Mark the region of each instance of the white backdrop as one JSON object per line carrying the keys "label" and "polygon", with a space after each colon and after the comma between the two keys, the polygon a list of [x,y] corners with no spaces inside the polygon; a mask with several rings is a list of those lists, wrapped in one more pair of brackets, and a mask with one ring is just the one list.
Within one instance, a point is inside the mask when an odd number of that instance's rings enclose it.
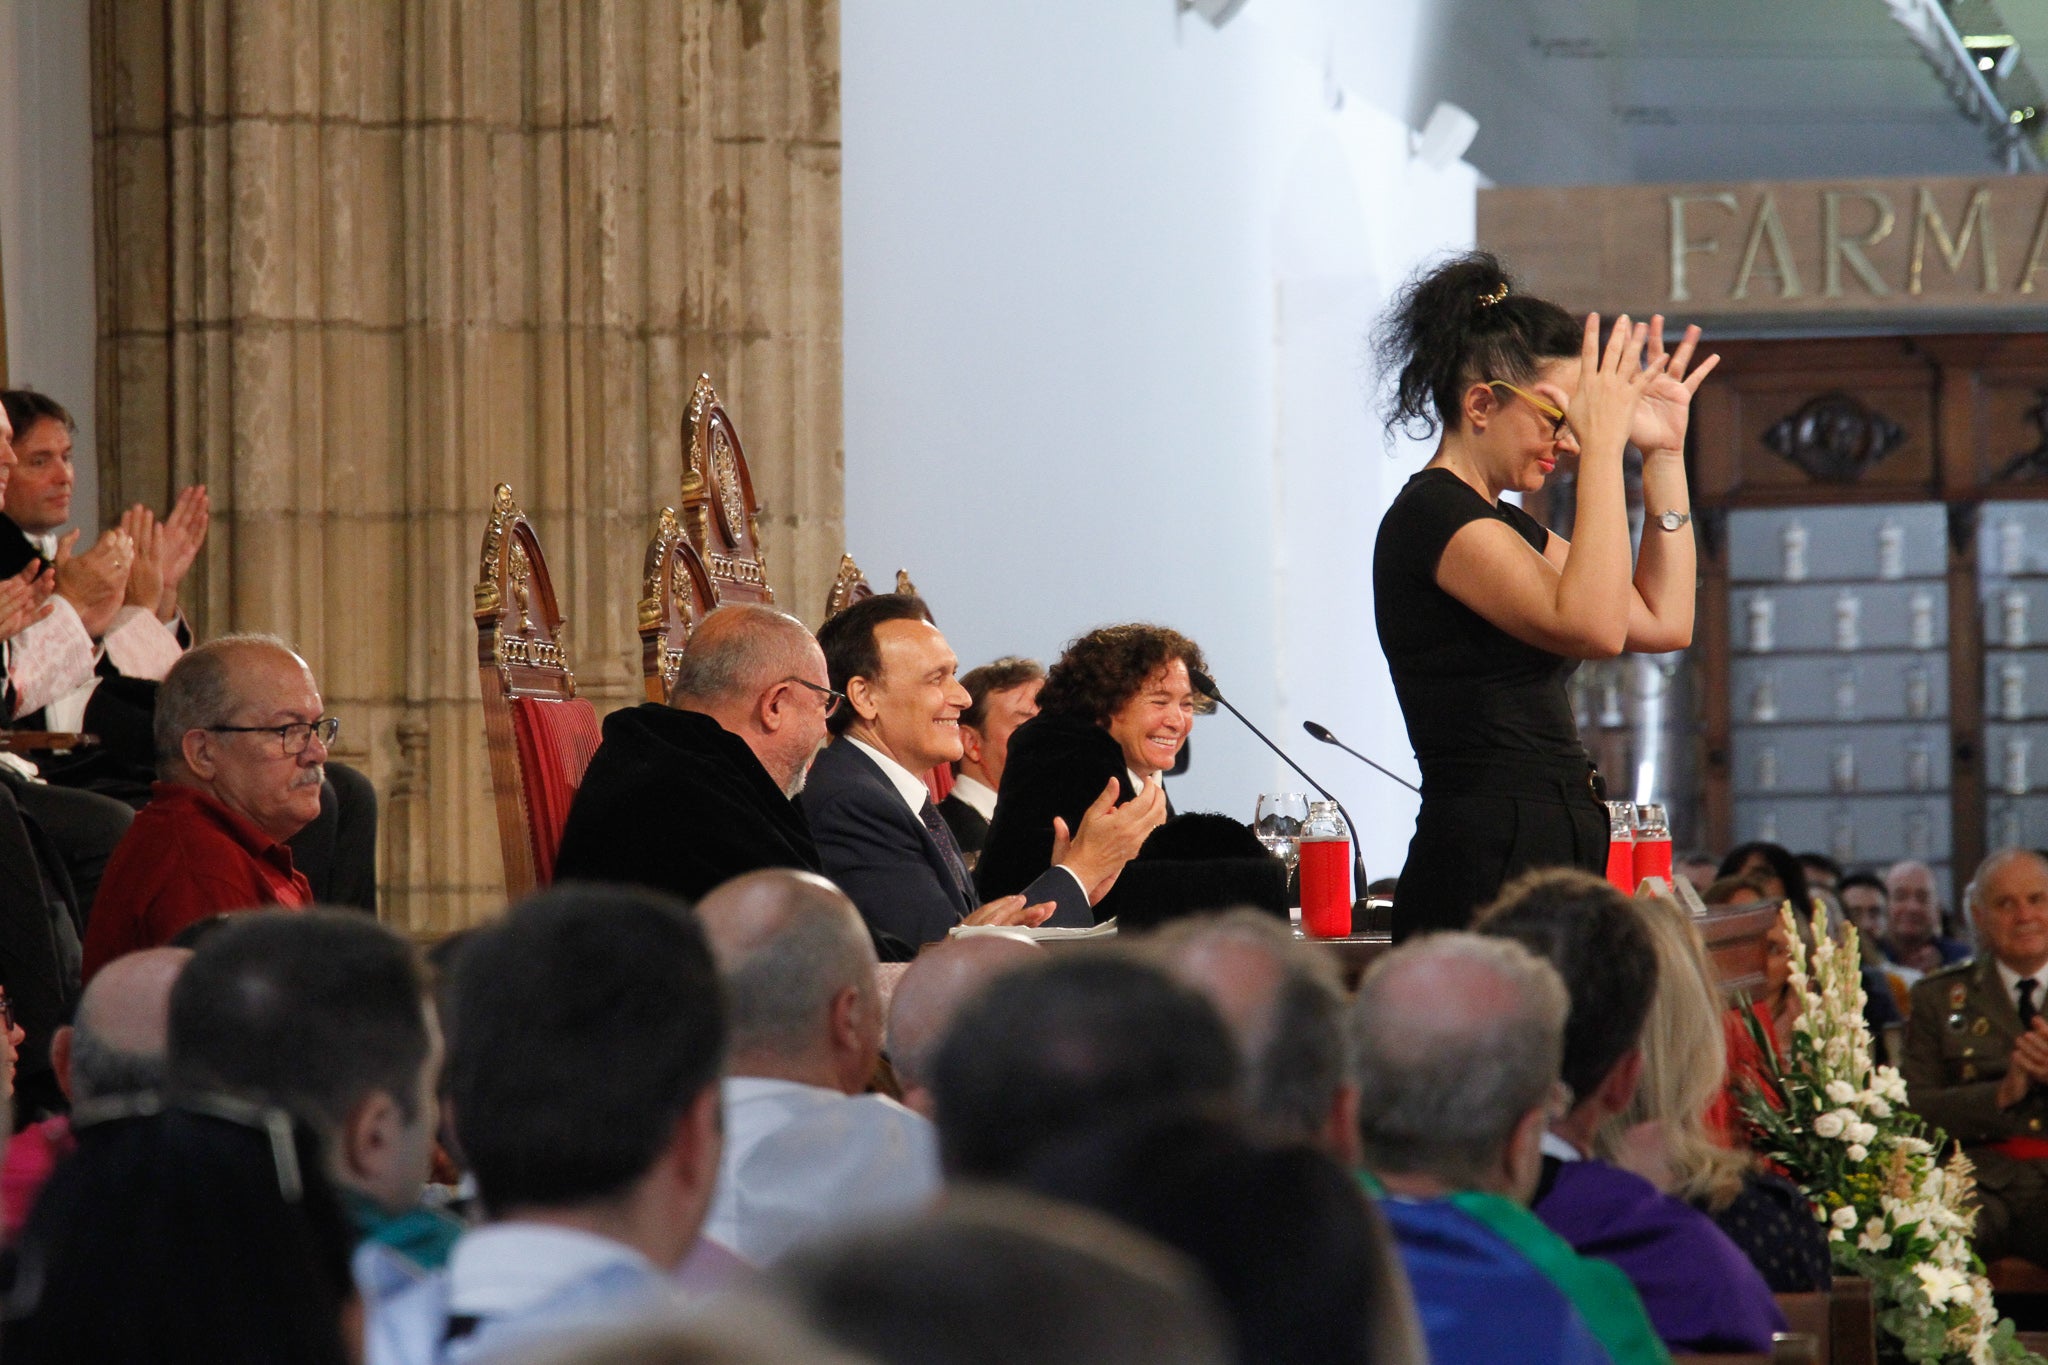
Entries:
{"label": "white backdrop", "polygon": [[[1225,691],[1353,811],[1371,876],[1396,872],[1412,827],[1413,797],[1299,730],[1311,716],[1411,778],[1414,768],[1372,625],[1369,557],[1380,512],[1427,451],[1386,448],[1373,406],[1365,336],[1385,296],[1423,257],[1471,243],[1476,179],[1468,166],[1435,173],[1409,158],[1401,108],[1414,58],[1415,7],[1388,0],[1257,0],[1220,33],[1162,1],[1040,0],[1028,6],[960,5],[954,0],[848,0],[842,13],[847,528],[849,547],[876,580],[909,568],[967,666],[1010,651],[1051,659],[1070,636],[1106,621],[1156,619],[1195,636]],[[1302,786],[1226,715],[1197,725],[1192,772],[1172,785],[1177,805],[1249,817],[1257,791]],[[1377,35],[1359,17],[1381,9],[1390,21]]]}

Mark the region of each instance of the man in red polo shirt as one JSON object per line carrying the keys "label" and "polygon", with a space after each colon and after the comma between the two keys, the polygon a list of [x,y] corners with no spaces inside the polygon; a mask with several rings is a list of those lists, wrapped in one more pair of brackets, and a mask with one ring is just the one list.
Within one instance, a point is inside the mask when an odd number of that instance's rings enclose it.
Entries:
{"label": "man in red polo shirt", "polygon": [[167,943],[186,926],[223,912],[274,906],[303,907],[314,899],[306,878],[294,868],[286,841],[319,815],[322,767],[339,721],[322,715],[321,696],[307,664],[282,641],[269,635],[232,635],[200,645],[180,658],[161,683],[154,719],[158,774],[150,799],[107,864],[85,938],[83,972],[87,981],[104,964],[126,953]]}

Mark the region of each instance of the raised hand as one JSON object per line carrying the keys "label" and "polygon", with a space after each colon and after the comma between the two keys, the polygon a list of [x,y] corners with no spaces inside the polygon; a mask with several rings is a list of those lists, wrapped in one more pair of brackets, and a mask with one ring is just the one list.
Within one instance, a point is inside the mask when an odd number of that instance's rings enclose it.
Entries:
{"label": "raised hand", "polygon": [[162,555],[163,527],[147,507],[137,503],[121,517],[121,529],[133,540],[134,559],[129,572],[125,596],[126,603],[156,612],[163,588]]}
{"label": "raised hand", "polygon": [[1637,407],[1655,375],[1640,362],[1649,331],[1645,324],[1633,324],[1625,314],[1617,318],[1605,348],[1600,347],[1600,315],[1589,313],[1585,325],[1579,381],[1568,408],[1569,423],[1583,455],[1620,454],[1633,428]]}
{"label": "raised hand", "polygon": [[104,531],[92,549],[83,554],[71,553],[80,533],[75,530],[60,541],[54,563],[56,591],[75,607],[87,631],[95,640],[105,633],[123,604],[127,580],[134,553],[133,542],[124,530],[113,528]]}
{"label": "raised hand", "polygon": [[1167,819],[1163,787],[1154,777],[1129,801],[1118,805],[1119,783],[1113,778],[1085,814],[1070,839],[1064,819],[1054,819],[1054,864],[1063,864],[1075,872],[1088,892],[1091,903],[1097,903],[1112,886],[1123,867],[1140,850],[1147,836]]}
{"label": "raised hand", "polygon": [[32,563],[17,575],[0,580],[0,641],[5,641],[35,622],[44,618],[52,609],[48,600],[54,588],[54,570]]}
{"label": "raised hand", "polygon": [[172,509],[161,523],[163,534],[161,553],[162,589],[156,608],[159,618],[168,622],[178,613],[180,587],[204,543],[210,521],[210,498],[205,485],[192,485],[180,492]]}
{"label": "raised hand", "polygon": [[1662,315],[1654,315],[1650,324],[1645,371],[1652,377],[1635,411],[1629,440],[1646,454],[1653,452],[1682,453],[1689,417],[1689,405],[1705,377],[1717,366],[1720,356],[1711,355],[1695,369],[1687,372],[1701,335],[1698,326],[1688,326],[1676,351],[1665,354]]}

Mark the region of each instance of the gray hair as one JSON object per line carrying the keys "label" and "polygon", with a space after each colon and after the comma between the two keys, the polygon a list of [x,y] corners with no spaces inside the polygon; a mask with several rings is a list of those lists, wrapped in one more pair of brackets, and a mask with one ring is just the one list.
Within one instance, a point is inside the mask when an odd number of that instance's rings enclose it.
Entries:
{"label": "gray hair", "polygon": [[1465,1187],[1479,1184],[1497,1164],[1517,1125],[1554,1090],[1561,1065],[1569,997],[1556,969],[1514,940],[1466,933],[1440,933],[1412,942],[1383,956],[1365,973],[1353,1011],[1354,1070],[1360,1092],[1360,1130],[1368,1166],[1390,1172],[1424,1172]]}
{"label": "gray hair", "polygon": [[1979,946],[1983,946],[1979,915],[1984,889],[1988,879],[2009,862],[2022,858],[2032,859],[2048,871],[2048,858],[2029,848],[2013,846],[1993,850],[1978,864],[1961,896],[1966,918],[1972,928],[1977,931]]}
{"label": "gray hair", "polygon": [[165,1080],[167,1059],[164,1052],[144,1053],[122,1050],[93,1030],[85,1013],[81,1012],[73,1027],[70,1057],[70,1099],[75,1107],[103,1097],[158,1090]]}
{"label": "gray hair", "polygon": [[[1215,1000],[1245,1063],[1244,1094],[1250,1113],[1293,1136],[1311,1137],[1321,1132],[1351,1066],[1346,994],[1334,959],[1312,946],[1295,940],[1282,921],[1262,912],[1243,908],[1223,914],[1175,921],[1154,935],[1150,945],[1163,955],[1169,972]],[[1242,948],[1262,955],[1273,967],[1275,987],[1247,1018],[1214,997],[1209,981],[1191,962],[1199,952],[1212,945]]]}
{"label": "gray hair", "polygon": [[154,710],[153,736],[158,777],[169,778],[183,766],[182,741],[186,733],[229,723],[242,700],[231,675],[232,656],[239,650],[252,647],[270,648],[298,658],[290,644],[274,634],[240,633],[222,636],[193,647],[175,662],[159,687]]}
{"label": "gray hair", "polygon": [[711,703],[751,701],[774,680],[800,670],[817,644],[811,632],[797,618],[769,606],[747,603],[721,607],[708,614],[694,631],[679,660],[670,693],[671,704],[680,705],[685,701]]}
{"label": "gray hair", "polygon": [[719,929],[715,902],[704,919],[727,999],[731,1053],[756,1051],[782,1057],[802,1057],[817,1048],[830,1002],[848,986],[871,998],[876,995],[876,958],[871,936],[842,894],[825,883],[815,888],[793,878],[788,885],[755,889],[782,898],[781,914],[769,931],[749,943],[733,945]]}

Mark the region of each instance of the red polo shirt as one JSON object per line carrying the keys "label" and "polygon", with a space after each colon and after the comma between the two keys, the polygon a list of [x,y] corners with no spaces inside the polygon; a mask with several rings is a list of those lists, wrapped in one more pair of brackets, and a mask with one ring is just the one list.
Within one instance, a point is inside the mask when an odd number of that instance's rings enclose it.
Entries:
{"label": "red polo shirt", "polygon": [[127,953],[165,944],[188,925],[220,913],[273,906],[304,908],[315,899],[308,881],[293,866],[289,849],[206,793],[188,785],[159,782],[107,864],[95,901],[83,947],[83,976],[88,982],[101,966]]}

